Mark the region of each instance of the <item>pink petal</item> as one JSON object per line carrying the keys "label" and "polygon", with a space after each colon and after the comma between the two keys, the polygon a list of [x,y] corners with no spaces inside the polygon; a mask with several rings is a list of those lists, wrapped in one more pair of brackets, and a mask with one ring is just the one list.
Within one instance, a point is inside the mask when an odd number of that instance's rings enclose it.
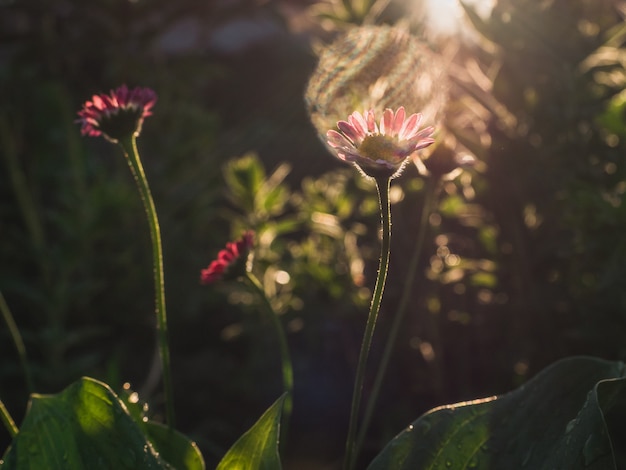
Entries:
{"label": "pink petal", "polygon": [[366,112],[365,117],[367,123],[367,127],[368,133],[372,134],[374,133],[378,133],[378,128],[376,124],[374,111],[370,109]]}
{"label": "pink petal", "polygon": [[103,111],[109,111],[117,109],[119,106],[119,104],[116,98],[105,95],[101,95],[102,101],[104,105]]}
{"label": "pink petal", "polygon": [[121,86],[116,90],[112,90],[110,94],[113,97],[115,97],[121,107],[126,107],[129,102],[132,101],[135,90],[132,91],[134,92],[130,92],[125,84]]}
{"label": "pink petal", "polygon": [[393,110],[388,108],[384,110],[383,116],[380,122],[380,133],[383,135],[388,135],[393,136],[393,127],[394,115]]}
{"label": "pink petal", "polygon": [[344,148],[336,152],[339,159],[346,162],[353,163],[364,159],[356,150],[352,150],[348,148]]}
{"label": "pink petal", "polygon": [[417,150],[422,149],[429,146],[430,145],[435,142],[435,140],[431,138],[427,138],[422,140],[416,145],[414,150]]}
{"label": "pink petal", "polygon": [[365,137],[356,131],[357,130],[349,123],[345,121],[339,121],[337,124],[338,128],[342,131],[344,135],[354,143],[359,142]]}
{"label": "pink petal", "polygon": [[433,134],[434,130],[434,126],[430,126],[421,130],[409,139],[410,140],[417,140],[429,137]]}
{"label": "pink petal", "polygon": [[359,112],[355,111],[348,119],[357,132],[365,137],[367,135],[368,127],[367,123],[365,119]]}
{"label": "pink petal", "polygon": [[226,245],[226,250],[230,251],[233,255],[234,256],[236,257],[240,255],[239,248],[239,246],[237,242],[228,242]]}
{"label": "pink petal", "polygon": [[220,279],[223,272],[224,272],[225,266],[217,261],[212,261],[208,267],[208,268],[201,270],[201,282],[204,284],[212,283]]}
{"label": "pink petal", "polygon": [[217,260],[222,263],[229,264],[235,257],[235,255],[229,250],[221,250],[218,254]]}
{"label": "pink petal", "polygon": [[355,146],[342,134],[334,130],[329,130],[326,135],[327,137],[327,141],[330,146],[334,148],[347,148]]}
{"label": "pink petal", "polygon": [[392,131],[391,130],[391,135],[394,136],[398,135],[403,125],[405,117],[405,110],[403,106],[399,107],[395,114]]}
{"label": "pink petal", "polygon": [[106,105],[102,98],[98,95],[94,95],[92,98],[92,102],[91,103],[87,102],[87,106],[92,105],[97,109],[100,110],[106,109]]}
{"label": "pink petal", "polygon": [[421,114],[413,114],[406,119],[399,133],[399,140],[408,140],[418,132],[421,119]]}

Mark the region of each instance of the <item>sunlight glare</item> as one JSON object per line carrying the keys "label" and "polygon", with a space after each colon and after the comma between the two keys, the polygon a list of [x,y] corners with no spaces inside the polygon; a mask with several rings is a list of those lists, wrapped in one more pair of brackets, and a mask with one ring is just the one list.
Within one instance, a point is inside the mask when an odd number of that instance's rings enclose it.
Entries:
{"label": "sunlight glare", "polygon": [[[464,16],[463,10],[458,0],[426,0],[426,12],[429,28],[434,34],[452,35],[461,32],[463,28]],[[478,14],[484,17],[490,13],[494,5],[495,0],[465,0],[467,4],[475,7]]]}

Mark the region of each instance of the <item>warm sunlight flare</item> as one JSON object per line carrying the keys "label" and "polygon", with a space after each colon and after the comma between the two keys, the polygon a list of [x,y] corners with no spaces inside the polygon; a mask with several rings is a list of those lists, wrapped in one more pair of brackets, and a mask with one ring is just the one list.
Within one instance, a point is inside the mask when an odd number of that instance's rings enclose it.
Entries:
{"label": "warm sunlight flare", "polygon": [[[464,13],[459,0],[426,0],[426,14],[428,18],[428,25],[432,32],[436,34],[452,35],[463,31]],[[481,16],[485,16],[489,14],[494,4],[494,0],[465,0],[468,5],[475,7],[477,11]]]}

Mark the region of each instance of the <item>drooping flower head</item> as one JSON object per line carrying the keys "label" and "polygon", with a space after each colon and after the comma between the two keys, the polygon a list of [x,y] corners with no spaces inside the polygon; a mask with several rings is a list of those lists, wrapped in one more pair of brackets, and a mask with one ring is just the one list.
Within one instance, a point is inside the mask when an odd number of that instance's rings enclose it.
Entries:
{"label": "drooping flower head", "polygon": [[77,122],[81,124],[81,131],[82,135],[97,136],[102,135],[113,143],[131,136],[139,136],[144,118],[151,115],[151,110],[157,99],[156,93],[150,88],[136,87],[130,90],[125,84],[107,94],[94,95],[90,101],[85,102],[82,109],[78,112],[79,118]]}
{"label": "drooping flower head", "polygon": [[227,243],[225,248],[219,251],[217,258],[209,264],[207,268],[202,270],[200,282],[203,284],[210,284],[220,280],[227,280],[234,279],[245,274],[249,267],[251,255],[251,251],[254,244],[254,231],[246,231],[239,240]]}
{"label": "drooping flower head", "polygon": [[434,146],[429,149],[429,154],[424,159],[414,155],[413,160],[419,173],[424,177],[428,177],[450,181],[455,178],[464,170],[474,167],[477,161],[475,156],[457,143],[456,139],[450,136],[446,136]]}
{"label": "drooping flower head", "polygon": [[398,176],[411,155],[418,150],[430,145],[435,141],[431,137],[434,131],[433,126],[420,129],[420,125],[422,118],[421,114],[412,114],[407,119],[404,107],[399,107],[395,113],[392,109],[386,108],[378,124],[373,110],[366,111],[364,115],[356,111],[349,116],[347,121],[338,121],[337,126],[339,131],[332,129],[328,131],[326,135],[328,144],[332,147],[337,157],[343,161],[356,164],[366,175],[374,177],[379,176],[387,176],[392,178]]}

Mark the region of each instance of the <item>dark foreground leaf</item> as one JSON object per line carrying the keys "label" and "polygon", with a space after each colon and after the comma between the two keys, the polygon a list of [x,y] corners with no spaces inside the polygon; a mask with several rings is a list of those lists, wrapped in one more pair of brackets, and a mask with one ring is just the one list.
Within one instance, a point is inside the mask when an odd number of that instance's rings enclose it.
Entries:
{"label": "dark foreground leaf", "polygon": [[586,357],[575,357],[562,360],[547,368],[523,386],[502,396],[441,407],[426,413],[393,439],[370,465],[369,470],[388,469],[450,470],[455,469],[534,469],[603,470],[624,468],[625,452],[622,444],[626,435],[626,381],[624,377],[624,364]]}
{"label": "dark foreground leaf", "polygon": [[[164,446],[163,430],[156,430],[156,425],[147,425],[155,445],[146,437],[141,427],[128,413],[127,409],[108,385],[90,378],[82,378],[56,395],[32,395],[25,418],[18,434],[14,439],[4,458],[3,470],[17,469],[21,470],[110,469],[202,469],[204,465],[200,454],[191,452],[196,446],[174,430],[169,443]],[[165,461],[169,458],[174,458],[171,462]],[[162,456],[160,448],[163,444]]]}

